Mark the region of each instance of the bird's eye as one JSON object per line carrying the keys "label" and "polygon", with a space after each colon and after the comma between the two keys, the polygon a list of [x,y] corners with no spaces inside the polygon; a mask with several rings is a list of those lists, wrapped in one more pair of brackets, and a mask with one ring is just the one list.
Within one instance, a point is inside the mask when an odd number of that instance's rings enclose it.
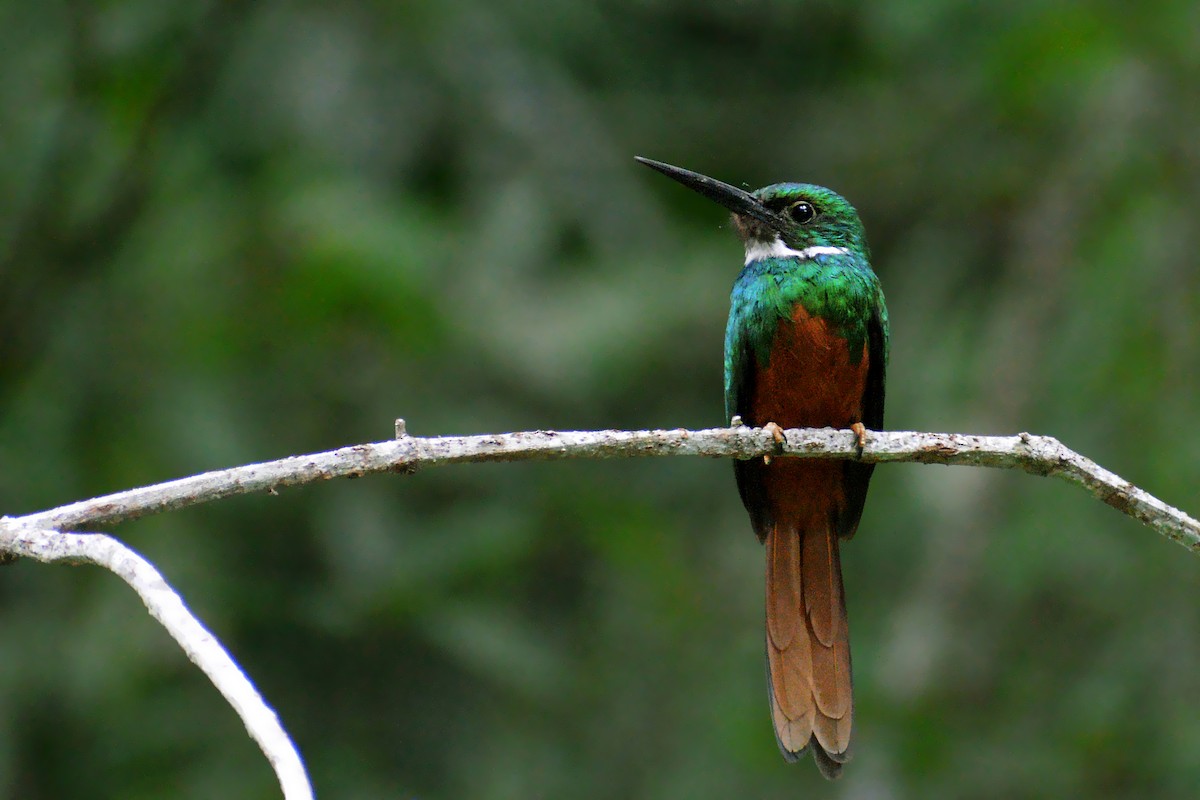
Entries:
{"label": "bird's eye", "polygon": [[788,212],[792,219],[798,223],[805,224],[814,219],[817,215],[817,211],[813,205],[806,201],[798,201],[788,207]]}

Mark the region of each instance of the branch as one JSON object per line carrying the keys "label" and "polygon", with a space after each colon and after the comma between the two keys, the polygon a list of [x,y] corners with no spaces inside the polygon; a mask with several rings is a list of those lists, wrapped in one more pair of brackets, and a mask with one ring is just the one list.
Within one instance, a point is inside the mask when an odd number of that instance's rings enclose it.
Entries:
{"label": "branch", "polygon": [[417,438],[406,435],[403,420],[396,420],[397,439],[211,472],[83,501],[24,516],[0,518],[0,556],[6,554],[43,560],[93,563],[113,571],[124,579],[235,709],[275,769],[286,798],[309,800],[313,794],[299,756],[275,715],[215,638],[195,619],[157,571],[142,558],[109,536],[59,532],[111,523],[251,492],[275,493],[280,487],[382,472],[411,473],[424,466],[469,462],[684,455],[747,459],[769,455],[824,459],[859,459],[866,463],[913,462],[1019,469],[1037,475],[1058,477],[1081,487],[1119,511],[1133,517],[1194,552],[1200,552],[1200,523],[1049,437],[1022,434],[1006,437],[914,432],[870,432],[866,447],[859,453],[853,432],[828,429],[790,429],[778,444],[770,431],[742,426],[702,430],[562,432],[543,431],[452,437]]}
{"label": "branch", "polygon": [[313,794],[299,754],[274,713],[265,703],[249,680],[213,635],[192,615],[179,596],[150,563],[118,541],[106,535],[61,533],[7,518],[0,521],[0,550],[44,562],[91,563],[117,574],[139,595],[152,615],[170,633],[192,662],[202,670],[235,710],[272,765],[287,800],[312,800]]}
{"label": "branch", "polygon": [[868,463],[913,462],[1017,469],[1037,475],[1058,477],[1081,487],[1115,509],[1134,518],[1194,552],[1200,553],[1200,523],[1049,437],[1022,434],[1006,437],[914,432],[870,432],[866,446],[859,455],[852,432],[829,429],[794,429],[786,431],[786,443],[777,446],[769,431],[744,426],[693,431],[683,430],[567,432],[542,431],[451,437],[409,437],[399,419],[396,439],[216,471],[83,501],[13,519],[40,528],[67,530],[103,525],[255,491],[274,493],[278,488],[324,480],[386,472],[410,473],[421,467],[466,462],[684,455],[747,459],[771,454],[823,459],[856,458]]}

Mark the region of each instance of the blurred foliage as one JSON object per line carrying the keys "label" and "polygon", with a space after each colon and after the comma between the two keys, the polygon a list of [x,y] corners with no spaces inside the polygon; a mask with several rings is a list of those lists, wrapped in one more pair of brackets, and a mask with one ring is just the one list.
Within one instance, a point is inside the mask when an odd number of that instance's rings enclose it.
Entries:
{"label": "blurred foliage", "polygon": [[[720,211],[632,162],[641,153],[752,186],[793,178],[833,185],[860,206],[894,324],[888,421],[891,428],[1052,434],[1170,502],[1199,511],[1200,431],[1193,423],[1200,380],[1200,137],[1200,5],[1190,2],[833,3],[453,0],[437,3],[11,2],[0,10],[0,512],[15,513],[224,466],[388,437],[398,415],[416,435],[556,428],[720,425],[720,353],[729,287],[742,257]],[[859,537],[844,552],[857,669],[856,759],[837,785],[780,759],[770,732],[762,667],[761,555],[722,462],[665,460],[464,466],[241,498],[120,526],[116,533],[157,563],[248,670],[298,741],[321,796],[343,798],[712,798],[782,796],[933,798],[1193,797],[1200,778],[1200,570],[1185,552],[1066,485],[991,471],[904,465],[879,468]],[[99,572],[19,563],[0,572],[0,795],[25,798],[273,797],[274,777],[230,710],[114,577]]]}

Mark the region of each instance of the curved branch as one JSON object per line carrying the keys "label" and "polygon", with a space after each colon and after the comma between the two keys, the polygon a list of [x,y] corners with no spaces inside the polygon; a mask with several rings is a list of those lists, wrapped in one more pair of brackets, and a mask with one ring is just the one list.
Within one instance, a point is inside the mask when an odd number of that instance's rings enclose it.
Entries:
{"label": "curved branch", "polygon": [[280,487],[382,472],[412,472],[421,467],[466,462],[684,455],[747,459],[771,454],[810,458],[858,458],[865,462],[915,462],[1017,469],[1037,475],[1058,477],[1083,488],[1110,506],[1134,518],[1194,552],[1200,552],[1200,523],[1049,437],[1022,434],[1007,437],[915,432],[872,432],[860,455],[852,432],[829,429],[790,429],[782,446],[775,443],[770,431],[742,426],[701,430],[602,431],[572,432],[541,431],[450,437],[415,438],[404,434],[403,421],[397,421],[397,439],[216,471],[83,501],[14,519],[37,527],[65,530],[102,525],[245,493],[273,492]]}
{"label": "curved branch", "polygon": [[149,562],[114,538],[100,534],[62,533],[7,519],[0,521],[0,548],[9,553],[46,562],[91,563],[117,574],[140,596],[150,613],[172,636],[188,656],[209,678],[234,709],[275,770],[285,798],[289,800],[312,800],[313,793],[298,752],[272,710],[267,705],[249,680],[214,636],[193,616],[180,597]]}
{"label": "curved branch", "polygon": [[745,459],[770,455],[825,459],[859,459],[868,463],[915,462],[1019,469],[1036,475],[1055,476],[1082,487],[1112,507],[1140,521],[1194,552],[1200,552],[1200,523],[1049,437],[1024,434],[1006,437],[914,432],[872,432],[860,453],[855,433],[830,429],[793,429],[785,431],[785,442],[777,443],[771,431],[743,426],[702,430],[560,432],[544,431],[452,437],[417,438],[406,435],[403,420],[396,421],[397,439],[216,471],[95,498],[24,516],[0,518],[0,553],[47,561],[92,562],[118,574],[140,595],[154,617],[159,620],[232,705],[275,769],[286,798],[310,799],[312,791],[299,756],[277,718],[220,644],[188,611],[178,596],[150,564],[110,536],[59,532],[128,519],[251,492],[275,492],[279,487],[382,472],[411,473],[420,467],[463,462],[682,455]]}

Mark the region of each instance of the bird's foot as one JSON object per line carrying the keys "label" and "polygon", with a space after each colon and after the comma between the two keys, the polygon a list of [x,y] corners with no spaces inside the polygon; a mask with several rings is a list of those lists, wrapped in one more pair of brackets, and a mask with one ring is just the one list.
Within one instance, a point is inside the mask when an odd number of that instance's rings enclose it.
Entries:
{"label": "bird's foot", "polygon": [[[783,450],[783,446],[786,442],[786,438],[784,433],[784,429],[775,422],[767,422],[762,426],[763,430],[770,432],[777,447],[776,455],[782,454]],[[764,465],[769,465],[772,459],[772,455],[763,455]]]}
{"label": "bird's foot", "polygon": [[857,435],[857,446],[860,457],[864,448],[865,448],[867,436],[867,430],[861,422],[856,422],[851,425],[850,430]]}

